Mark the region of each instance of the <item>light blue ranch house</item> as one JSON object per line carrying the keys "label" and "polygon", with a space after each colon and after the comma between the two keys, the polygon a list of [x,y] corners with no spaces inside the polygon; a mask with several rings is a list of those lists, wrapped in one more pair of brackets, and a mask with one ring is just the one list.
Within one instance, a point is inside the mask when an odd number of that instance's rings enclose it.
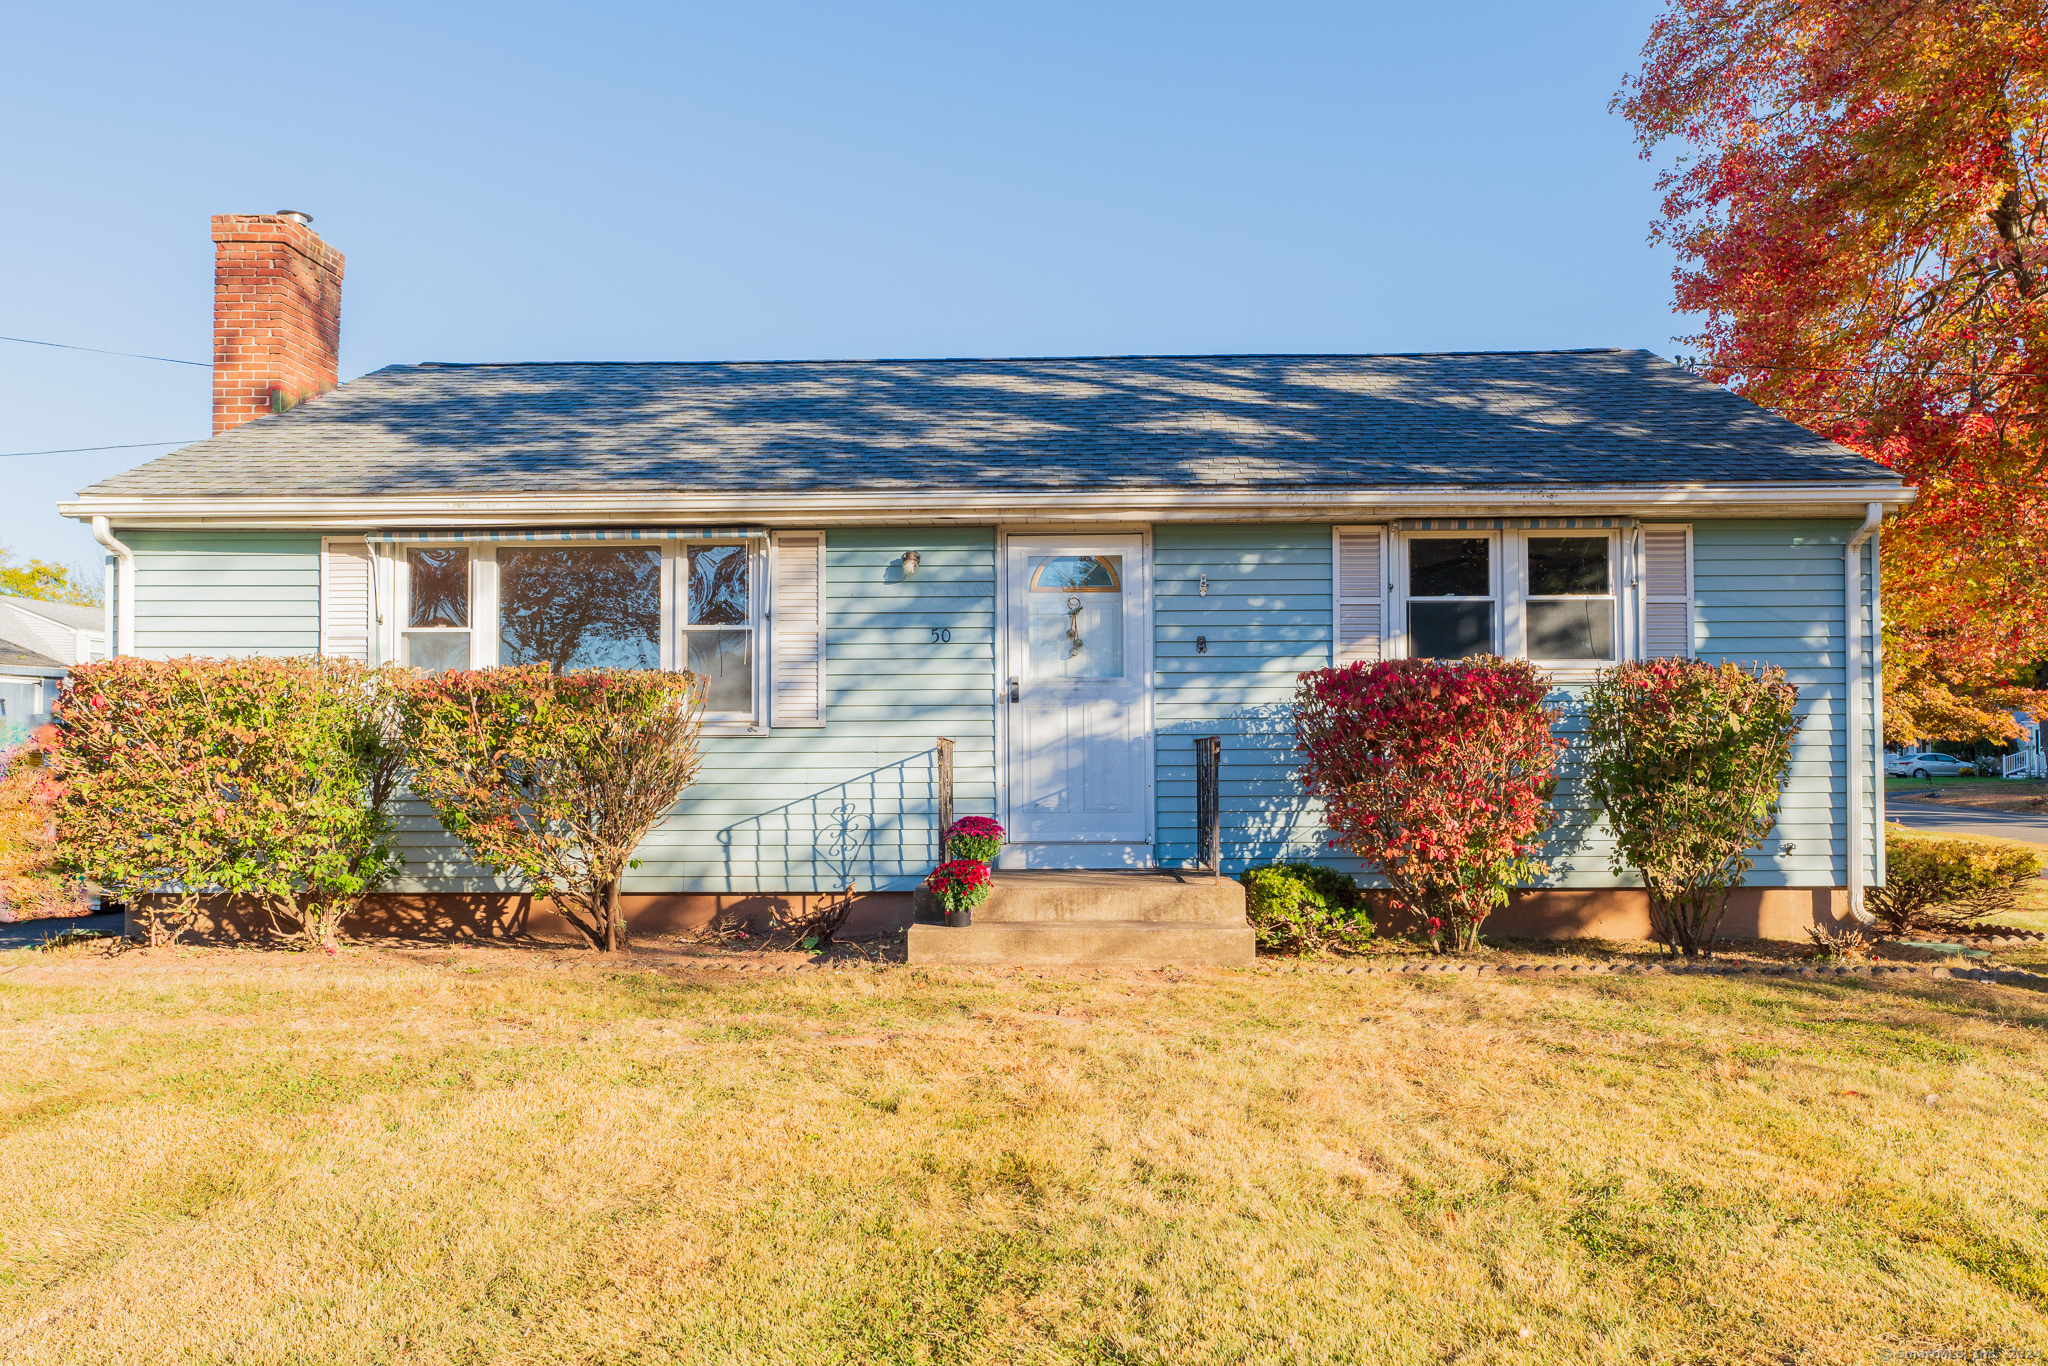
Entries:
{"label": "light blue ranch house", "polygon": [[[941,813],[993,815],[1011,832],[996,881],[1028,887],[1039,870],[1093,870],[1021,920],[1088,919],[1073,899],[1137,870],[1201,898],[1212,853],[1225,875],[1280,858],[1345,863],[1299,790],[1288,708],[1300,672],[1359,661],[1493,652],[1537,661],[1565,704],[1605,665],[1661,655],[1782,665],[1800,691],[1803,721],[1780,823],[1729,917],[1732,933],[1785,935],[1839,917],[1883,876],[1877,553],[1880,520],[1911,497],[1892,473],[1642,351],[760,362],[391,365],[297,404],[278,343],[221,326],[221,356],[268,381],[277,410],[85,490],[63,511],[92,522],[110,555],[109,637],[115,654],[325,654],[432,669],[530,663],[691,669],[709,680],[703,776],[644,848],[627,896],[637,930],[661,930],[855,889],[859,925],[907,922],[912,891],[936,860]],[[1644,894],[1610,869],[1604,829],[1574,810],[1555,834],[1551,871],[1491,927],[1520,934],[1646,934]],[[416,809],[390,918],[517,928],[523,908]],[[1204,810],[1203,754],[1214,755],[1214,821]]]}

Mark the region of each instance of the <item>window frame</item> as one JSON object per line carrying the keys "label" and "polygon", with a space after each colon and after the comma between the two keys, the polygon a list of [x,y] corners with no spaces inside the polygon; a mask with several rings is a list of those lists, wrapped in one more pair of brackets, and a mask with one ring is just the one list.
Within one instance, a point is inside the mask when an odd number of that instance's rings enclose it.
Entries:
{"label": "window frame", "polygon": [[[1503,653],[1508,643],[1508,604],[1504,571],[1506,562],[1505,537],[1501,530],[1486,527],[1461,529],[1402,530],[1394,540],[1393,607],[1388,658],[1416,658],[1409,620],[1409,606],[1415,602],[1488,602],[1492,608],[1490,627],[1494,654]],[[1453,540],[1485,539],[1489,544],[1488,559],[1489,594],[1486,598],[1433,596],[1418,598],[1410,596],[1411,543],[1428,539]]]}
{"label": "window frame", "polygon": [[[1526,528],[1517,532],[1515,593],[1516,653],[1554,676],[1592,675],[1601,669],[1610,668],[1633,657],[1626,621],[1628,597],[1624,589],[1627,550],[1622,527],[1554,528]],[[1612,656],[1606,659],[1547,659],[1531,653],[1529,634],[1529,604],[1538,601],[1575,601],[1580,600],[1606,600],[1612,608]],[[1605,537],[1608,548],[1609,590],[1606,594],[1534,594],[1533,588],[1529,543],[1533,539],[1588,539]]]}
{"label": "window frame", "polygon": [[[685,633],[691,630],[746,630],[750,636],[749,711],[704,713],[703,733],[710,735],[765,734],[769,678],[768,543],[765,537],[720,536],[710,537],[543,541],[399,541],[372,545],[373,558],[388,548],[383,564],[390,572],[376,574],[375,592],[387,596],[385,639],[378,642],[380,656],[396,661],[402,657],[404,635],[415,633],[469,634],[471,669],[482,669],[499,665],[499,642],[497,553],[501,549],[658,548],[663,559],[659,579],[661,594],[660,668],[673,671],[686,667]],[[747,565],[748,608],[746,622],[693,628],[687,622],[689,546],[734,545],[744,549]],[[410,550],[459,547],[469,553],[469,627],[410,628]]]}
{"label": "window frame", "polygon": [[[749,692],[751,708],[747,714],[705,711],[704,727],[707,734],[723,731],[745,734],[765,730],[769,642],[764,599],[767,579],[766,545],[760,538],[714,537],[677,540],[663,543],[671,563],[664,577],[663,626],[663,655],[667,668],[679,670],[687,667],[686,637],[688,633],[743,629],[749,632]],[[733,624],[692,625],[687,621],[689,596],[689,547],[737,545],[745,551],[747,570],[747,621],[743,627]]]}
{"label": "window frame", "polygon": [[[391,659],[402,666],[410,667],[406,642],[407,636],[428,634],[463,635],[469,638],[468,668],[481,668],[478,621],[482,613],[479,589],[478,546],[470,543],[444,542],[409,542],[398,545],[393,574],[395,600],[390,614],[393,624]],[[468,564],[467,625],[460,627],[414,627],[410,626],[411,604],[411,551],[456,548],[465,552]],[[491,617],[495,620],[495,605],[493,601]],[[495,656],[494,640],[489,651]]]}

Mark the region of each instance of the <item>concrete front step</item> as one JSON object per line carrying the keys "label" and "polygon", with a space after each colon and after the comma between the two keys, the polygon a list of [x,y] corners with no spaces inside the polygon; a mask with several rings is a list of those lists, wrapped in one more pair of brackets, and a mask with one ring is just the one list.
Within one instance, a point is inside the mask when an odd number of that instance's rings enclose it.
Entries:
{"label": "concrete front step", "polygon": [[[1245,888],[1235,880],[1196,873],[1142,870],[1088,871],[1048,870],[998,870],[988,900],[974,910],[975,924],[1114,921],[1181,922],[1239,926],[1246,924]],[[920,893],[916,904],[921,917],[936,918],[940,911],[936,897]]]}
{"label": "concrete front step", "polygon": [[1240,911],[1238,925],[1186,921],[1089,919],[987,922],[977,909],[975,923],[961,929],[919,922],[909,929],[907,961],[915,965],[982,966],[1053,966],[1076,965],[1135,966],[1251,966],[1255,959],[1254,934]]}

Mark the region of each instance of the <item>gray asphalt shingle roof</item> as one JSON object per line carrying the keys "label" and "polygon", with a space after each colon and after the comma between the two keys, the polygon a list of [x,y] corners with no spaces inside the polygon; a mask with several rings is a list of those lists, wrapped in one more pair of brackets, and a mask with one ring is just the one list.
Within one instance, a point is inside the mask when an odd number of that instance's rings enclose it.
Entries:
{"label": "gray asphalt shingle roof", "polygon": [[252,422],[94,485],[86,495],[197,497],[624,491],[731,492],[974,488],[989,491],[1207,487],[1894,482],[1891,473],[1644,351],[1591,351],[1353,356],[1304,355],[873,361],[427,365],[386,367],[286,413]]}
{"label": "gray asphalt shingle roof", "polygon": [[0,667],[13,666],[37,669],[64,669],[68,667],[60,661],[32,649],[0,639]]}
{"label": "gray asphalt shingle roof", "polygon": [[0,595],[0,603],[10,604],[64,626],[78,630],[101,630],[104,625],[104,612],[102,608],[5,595]]}

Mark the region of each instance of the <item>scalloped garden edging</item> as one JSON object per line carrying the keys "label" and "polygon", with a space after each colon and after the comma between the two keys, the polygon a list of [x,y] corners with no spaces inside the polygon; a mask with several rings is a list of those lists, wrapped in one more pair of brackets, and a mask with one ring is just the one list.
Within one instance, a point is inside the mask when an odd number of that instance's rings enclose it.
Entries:
{"label": "scalloped garden edging", "polygon": [[[2048,975],[2007,968],[1974,968],[1913,964],[1772,964],[1744,965],[1701,963],[1488,964],[1434,961],[1393,965],[1293,963],[1261,963],[1251,969],[1211,969],[1217,971],[1248,971],[1265,974],[1360,975],[1446,974],[1495,975],[1622,975],[1876,978],[1902,976],[1979,981],[2048,989]],[[750,963],[727,960],[706,960],[687,964],[688,968],[762,975],[895,970],[908,964],[838,962],[787,964]],[[1014,972],[1045,971],[1035,967],[999,969]]]}

